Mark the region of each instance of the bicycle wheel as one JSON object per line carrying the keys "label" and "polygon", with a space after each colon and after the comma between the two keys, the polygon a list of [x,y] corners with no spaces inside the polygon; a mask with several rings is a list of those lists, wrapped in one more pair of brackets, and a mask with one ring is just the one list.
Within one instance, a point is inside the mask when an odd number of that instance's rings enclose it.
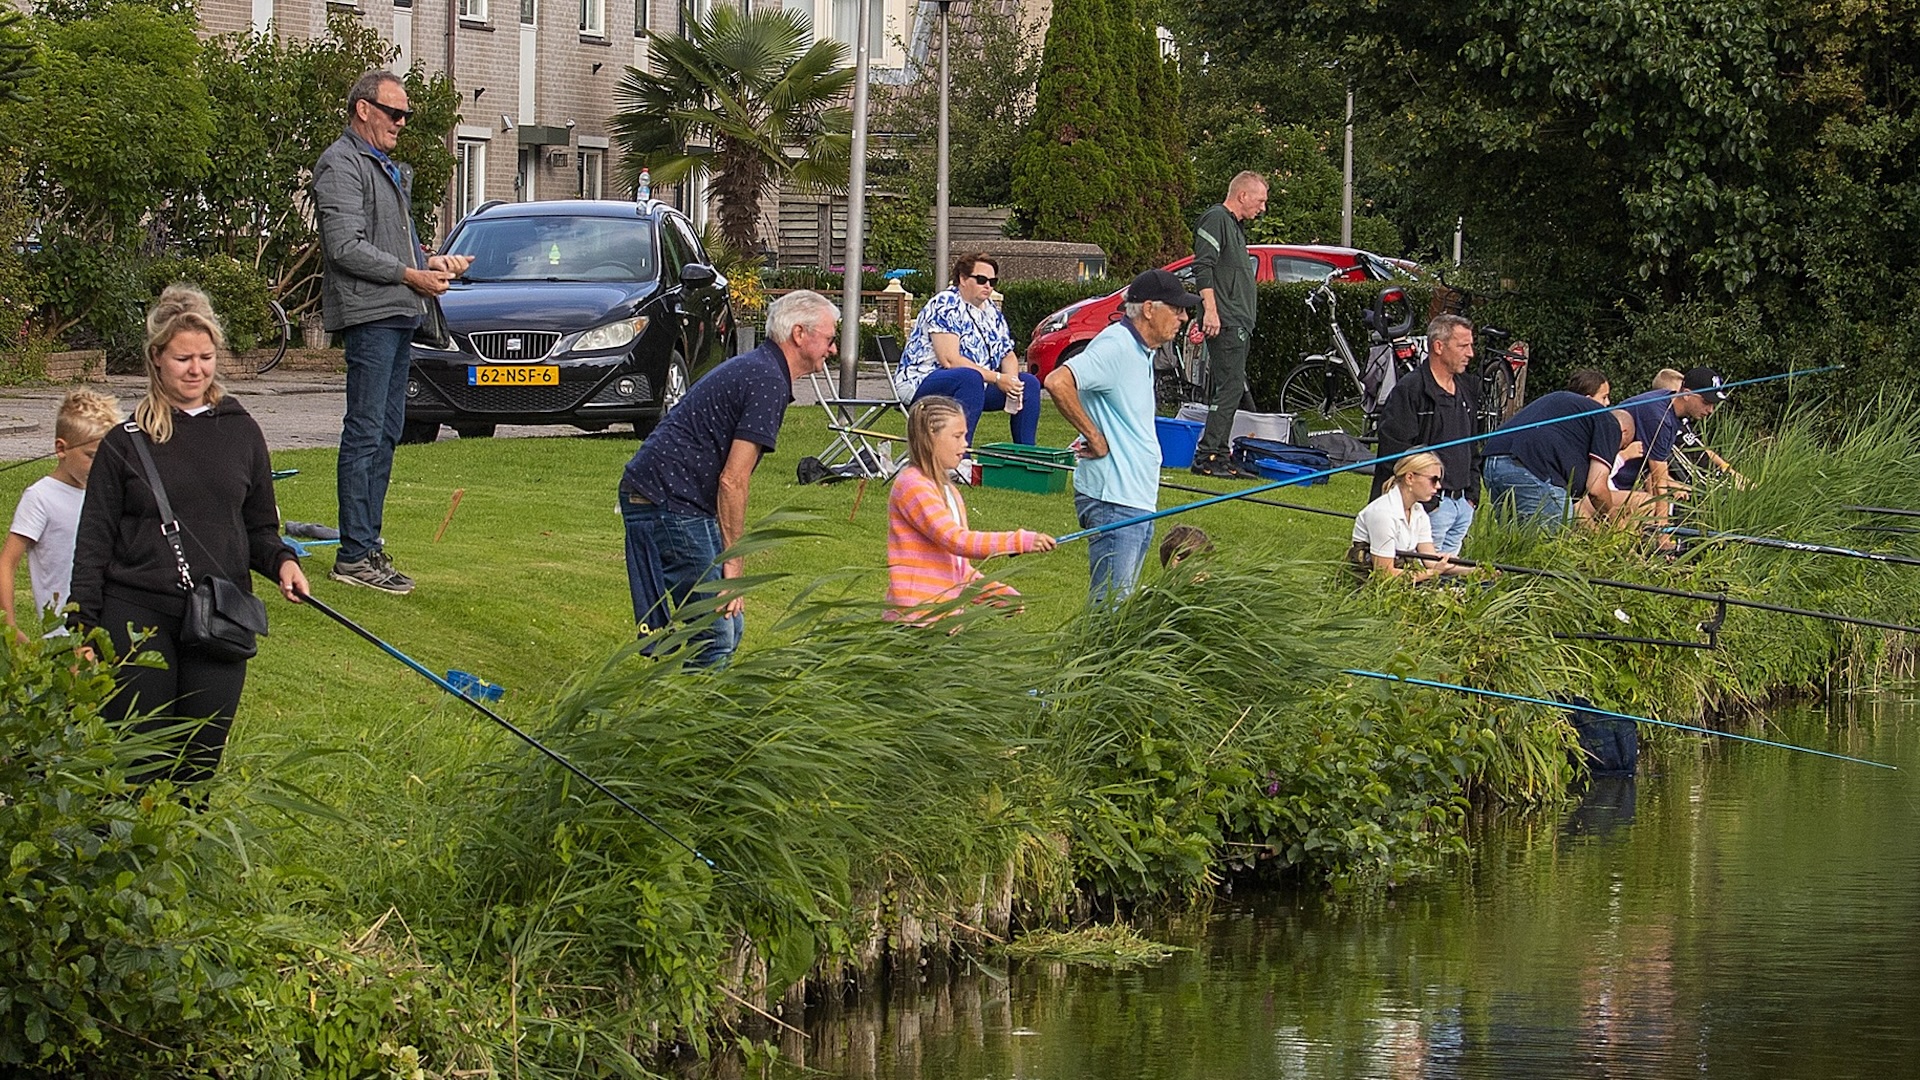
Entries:
{"label": "bicycle wheel", "polygon": [[1363,409],[1361,389],[1344,367],[1325,360],[1313,360],[1302,364],[1288,373],[1281,386],[1282,410],[1295,417],[1296,436],[1337,429],[1359,439],[1367,434],[1368,420]]}
{"label": "bicycle wheel", "polygon": [[280,302],[269,300],[268,311],[270,327],[269,334],[277,336],[273,346],[274,351],[270,357],[256,368],[256,374],[264,374],[276,368],[286,354],[291,340],[291,325],[288,317]]}
{"label": "bicycle wheel", "polygon": [[1515,393],[1511,370],[1504,358],[1496,356],[1481,373],[1481,396],[1478,420],[1482,432],[1492,431],[1500,426],[1512,414],[1509,405]]}

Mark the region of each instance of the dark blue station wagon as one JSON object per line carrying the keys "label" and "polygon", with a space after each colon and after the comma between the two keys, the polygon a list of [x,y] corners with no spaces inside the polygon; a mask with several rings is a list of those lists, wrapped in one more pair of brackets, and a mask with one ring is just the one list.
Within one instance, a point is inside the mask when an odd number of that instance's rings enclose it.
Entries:
{"label": "dark blue station wagon", "polygon": [[684,395],[692,380],[723,358],[735,328],[726,282],[715,270],[687,218],[662,202],[558,201],[486,204],[462,220],[447,240],[445,252],[473,256],[473,265],[440,299],[445,325],[424,327],[413,342],[404,442],[430,442],[444,423],[463,437],[489,437],[498,424],[569,424],[593,431],[626,421],[643,435]]}

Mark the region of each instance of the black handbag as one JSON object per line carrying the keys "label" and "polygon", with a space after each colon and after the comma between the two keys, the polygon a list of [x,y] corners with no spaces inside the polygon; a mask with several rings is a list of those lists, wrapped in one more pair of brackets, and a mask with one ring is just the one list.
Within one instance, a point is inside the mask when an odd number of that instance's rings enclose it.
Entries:
{"label": "black handbag", "polygon": [[180,525],[174,514],[149,449],[145,434],[134,422],[125,424],[140,458],[162,519],[161,531],[171,547],[179,573],[178,587],[187,594],[187,607],[176,637],[180,648],[219,662],[241,662],[257,654],[257,637],[268,633],[266,605],[256,596],[223,577],[210,575],[195,583],[180,540]]}

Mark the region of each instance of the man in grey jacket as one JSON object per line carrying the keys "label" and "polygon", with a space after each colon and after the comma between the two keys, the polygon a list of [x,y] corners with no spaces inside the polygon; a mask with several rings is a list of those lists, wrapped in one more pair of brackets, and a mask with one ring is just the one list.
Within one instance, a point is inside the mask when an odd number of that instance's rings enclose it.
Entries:
{"label": "man in grey jacket", "polygon": [[323,317],[327,331],[344,333],[347,368],[346,408],[339,448],[337,483],[341,543],[331,575],[332,579],[401,595],[412,591],[413,580],[395,569],[381,542],[382,514],[395,451],[403,426],[411,340],[426,312],[427,298],[440,295],[472,263],[469,256],[426,255],[414,230],[410,209],[412,169],[389,158],[411,113],[404,82],[386,70],[361,75],[349,92],[347,130],[322,153],[313,171],[312,190],[324,258]]}
{"label": "man in grey jacket", "polygon": [[1248,250],[1244,224],[1265,211],[1269,185],[1261,174],[1244,170],[1231,179],[1225,199],[1203,213],[1195,227],[1193,273],[1202,303],[1201,329],[1207,337],[1212,398],[1208,417],[1191,470],[1196,474],[1220,478],[1259,478],[1233,464],[1229,451],[1232,424],[1246,394],[1246,365],[1257,314],[1256,274]]}

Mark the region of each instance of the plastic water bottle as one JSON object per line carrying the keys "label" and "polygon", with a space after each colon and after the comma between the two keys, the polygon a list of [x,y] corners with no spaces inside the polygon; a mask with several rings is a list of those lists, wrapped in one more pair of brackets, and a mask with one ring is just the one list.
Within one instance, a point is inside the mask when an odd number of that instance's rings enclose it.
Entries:
{"label": "plastic water bottle", "polygon": [[640,173],[636,193],[636,201],[645,201],[651,198],[651,186],[650,169],[643,167]]}

